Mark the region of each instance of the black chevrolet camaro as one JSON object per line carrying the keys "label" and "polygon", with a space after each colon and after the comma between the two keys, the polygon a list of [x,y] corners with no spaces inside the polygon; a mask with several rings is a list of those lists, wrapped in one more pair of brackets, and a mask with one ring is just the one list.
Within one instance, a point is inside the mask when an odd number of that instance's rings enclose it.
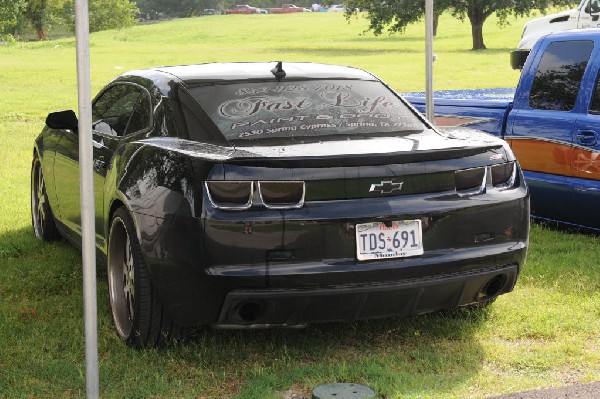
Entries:
{"label": "black chevrolet camaro", "polygon": [[[397,94],[372,74],[355,68],[305,63],[225,63],[155,68],[125,73],[110,83],[93,100],[93,162],[96,215],[96,244],[99,262],[107,267],[110,303],[117,332],[127,344],[138,347],[156,345],[179,336],[188,326],[207,325],[219,328],[294,327],[310,323],[401,316],[488,302],[513,289],[526,255],[529,229],[529,196],[518,163],[505,142],[480,132],[459,130],[438,131]],[[50,241],[62,236],[79,245],[81,241],[77,118],[71,110],[51,113],[34,146],[31,179],[32,227],[39,238]]]}

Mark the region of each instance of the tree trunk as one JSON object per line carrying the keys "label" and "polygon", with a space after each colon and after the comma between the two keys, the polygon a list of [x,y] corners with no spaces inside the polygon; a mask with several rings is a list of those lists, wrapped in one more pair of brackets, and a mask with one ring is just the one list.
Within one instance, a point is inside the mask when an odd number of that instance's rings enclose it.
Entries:
{"label": "tree trunk", "polygon": [[433,35],[434,37],[437,36],[437,31],[439,20],[439,16],[438,14],[434,14],[433,19]]}
{"label": "tree trunk", "polygon": [[486,49],[483,38],[483,25],[488,15],[481,9],[477,7],[472,7],[474,8],[469,9],[467,13],[469,20],[470,20],[472,33],[473,50],[477,50]]}
{"label": "tree trunk", "polygon": [[35,23],[35,27],[38,37],[39,40],[47,40],[47,38],[45,34],[43,25],[41,21],[36,21]]}
{"label": "tree trunk", "polygon": [[486,47],[483,40],[483,22],[479,23],[475,23],[471,22],[472,38],[473,48],[471,49],[475,50],[486,49]]}

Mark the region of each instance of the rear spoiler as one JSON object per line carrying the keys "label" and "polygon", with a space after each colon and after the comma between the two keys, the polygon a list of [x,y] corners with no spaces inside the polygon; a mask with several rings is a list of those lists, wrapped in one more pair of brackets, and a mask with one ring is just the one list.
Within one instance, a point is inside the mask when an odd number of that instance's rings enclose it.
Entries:
{"label": "rear spoiler", "polygon": [[511,67],[514,69],[522,70],[528,56],[530,52],[530,50],[523,50],[519,49],[517,50],[511,51],[510,56]]}

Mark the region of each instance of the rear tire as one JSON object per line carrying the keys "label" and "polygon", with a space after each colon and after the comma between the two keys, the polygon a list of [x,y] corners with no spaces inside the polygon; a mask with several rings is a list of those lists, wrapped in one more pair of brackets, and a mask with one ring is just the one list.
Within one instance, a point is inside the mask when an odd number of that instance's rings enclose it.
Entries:
{"label": "rear tire", "polygon": [[40,160],[36,153],[32,162],[31,177],[31,205],[32,225],[35,235],[40,239],[47,241],[52,241],[57,240],[60,236],[57,229],[52,211],[48,200],[44,178]]}
{"label": "rear tire", "polygon": [[138,348],[161,346],[172,340],[183,338],[183,329],[167,317],[160,304],[154,289],[144,260],[142,256],[133,221],[129,213],[125,207],[120,207],[114,214],[111,223],[108,246],[108,260],[107,264],[109,296],[114,324],[118,335],[127,345]]}

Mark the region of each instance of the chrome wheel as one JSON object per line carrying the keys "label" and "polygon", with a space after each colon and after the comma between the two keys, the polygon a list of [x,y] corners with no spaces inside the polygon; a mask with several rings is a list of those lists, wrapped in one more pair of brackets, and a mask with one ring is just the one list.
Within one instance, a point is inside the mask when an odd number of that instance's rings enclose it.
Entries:
{"label": "chrome wheel", "polygon": [[36,236],[42,240],[50,241],[57,238],[58,234],[54,222],[50,206],[46,192],[46,188],[40,160],[38,157],[35,157],[32,164],[31,179],[31,205],[32,225]]}
{"label": "chrome wheel", "polygon": [[127,340],[131,334],[135,317],[135,265],[129,235],[126,229],[124,222],[121,217],[116,217],[111,226],[109,242],[108,267],[108,277],[110,300],[111,308],[116,329],[120,337]]}
{"label": "chrome wheel", "polygon": [[184,331],[182,327],[170,320],[169,316],[165,313],[153,289],[153,285],[138,241],[134,219],[125,206],[121,206],[114,213],[111,219],[108,247],[108,273],[109,296],[112,314],[116,330],[121,339],[128,345],[138,348],[164,345],[170,340],[183,338]]}
{"label": "chrome wheel", "polygon": [[131,243],[128,236],[127,241],[125,245],[125,252],[123,262],[124,262],[123,279],[124,288],[123,290],[126,303],[129,313],[131,320],[134,313],[135,287],[135,274],[132,254],[131,247]]}

